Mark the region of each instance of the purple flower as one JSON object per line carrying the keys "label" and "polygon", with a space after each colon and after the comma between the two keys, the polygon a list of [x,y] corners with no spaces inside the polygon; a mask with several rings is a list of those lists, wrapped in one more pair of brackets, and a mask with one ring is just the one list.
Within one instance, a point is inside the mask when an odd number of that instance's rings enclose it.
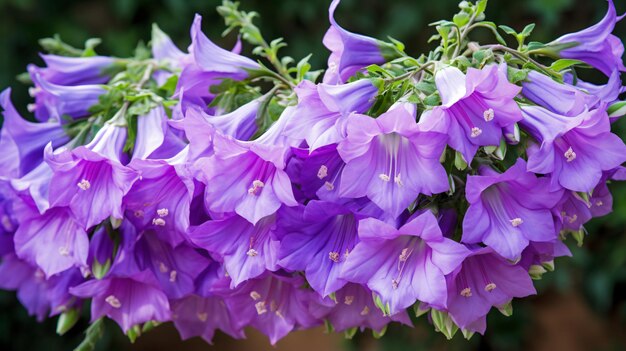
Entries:
{"label": "purple flower", "polygon": [[274,236],[275,224],[275,216],[268,216],[253,224],[244,218],[237,215],[217,220],[211,220],[193,229],[188,235],[189,239],[196,245],[216,255],[223,260],[225,268],[232,280],[231,287],[235,288],[245,281],[259,276],[267,270],[276,271],[277,258],[279,243]]}
{"label": "purple flower", "polygon": [[[608,76],[615,70],[626,71],[622,58],[624,51],[624,46],[619,38],[611,34],[616,24],[624,18],[624,15],[618,17],[612,0],[608,0],[608,10],[606,15],[599,23],[578,32],[567,34],[558,38],[548,45],[555,45],[559,55],[564,58],[580,60],[598,69]],[[558,49],[558,46],[563,46],[565,49]]]}
{"label": "purple flower", "polygon": [[335,331],[341,332],[351,328],[358,327],[362,332],[366,327],[378,332],[385,328],[387,324],[393,321],[402,323],[408,326],[412,325],[411,321],[406,311],[402,311],[391,316],[387,316],[374,304],[371,291],[365,287],[358,284],[349,283],[337,291],[334,296],[334,300],[327,298],[311,304],[311,313],[317,318],[323,318],[329,321]]}
{"label": "purple flower", "polygon": [[358,229],[360,241],[348,256],[341,277],[352,282],[366,284],[373,291],[379,295],[383,304],[387,307],[389,314],[393,315],[414,304],[417,300],[435,306],[445,308],[447,295],[445,275],[450,273],[460,265],[469,252],[464,246],[444,237],[433,214],[427,211],[408,222],[398,229],[377,219],[369,218],[359,221]]}
{"label": "purple flower", "polygon": [[294,198],[289,178],[284,169],[288,148],[269,144],[254,143],[244,144],[215,132],[214,139],[214,146],[215,156],[198,161],[198,166],[204,174],[201,180],[206,184],[205,199],[208,209],[221,213],[235,212],[254,224],[263,218],[276,212],[281,205],[293,206],[297,204]]}
{"label": "purple flower", "polygon": [[365,196],[391,216],[396,217],[403,211],[421,194],[429,195],[446,191],[449,187],[446,173],[439,160],[445,146],[445,135],[441,134],[421,131],[415,121],[415,106],[407,103],[399,103],[376,119],[364,115],[352,114],[347,119],[347,138],[339,144],[338,151],[346,165],[342,172],[342,179],[339,193],[341,197],[357,198]]}
{"label": "purple flower", "polygon": [[3,151],[0,157],[0,175],[5,177],[14,178],[22,177],[37,167],[43,160],[44,148],[48,143],[52,143],[53,147],[57,147],[66,143],[69,139],[66,135],[62,126],[57,122],[32,123],[23,119],[16,110],[10,99],[11,89],[6,89],[0,95],[0,105],[3,110],[4,122],[0,134],[0,147]]}
{"label": "purple flower", "polygon": [[287,208],[280,211],[278,224],[281,235],[280,242],[279,260],[278,264],[285,269],[296,271],[304,271],[308,282],[323,298],[344,286],[347,282],[339,277],[340,273],[346,262],[349,252],[352,251],[357,242],[357,219],[351,211],[344,206],[328,202],[318,201],[311,201],[306,206]]}
{"label": "purple flower", "polygon": [[133,153],[133,159],[146,159],[158,149],[163,144],[168,127],[167,122],[168,119],[164,107],[160,105],[153,108],[144,115],[137,116],[137,130]]}
{"label": "purple flower", "polygon": [[172,311],[172,318],[175,325],[183,340],[196,336],[201,337],[211,345],[215,331],[219,329],[234,338],[239,339],[246,337],[243,330],[236,327],[235,316],[231,314],[230,310],[222,298],[215,296],[205,298],[193,295],[183,299],[172,301],[171,305]]}
{"label": "purple flower", "polygon": [[[152,25],[152,36],[151,41],[152,51],[152,55],[154,59],[162,63],[167,67],[172,67],[180,70],[191,63],[191,55],[184,53],[179,49],[178,49],[169,36],[165,33],[155,24]],[[171,72],[163,70],[157,70],[153,76],[159,85],[163,85],[172,74]]]}
{"label": "purple flower", "polygon": [[87,234],[80,224],[74,218],[67,207],[51,208],[41,215],[34,209],[32,217],[22,220],[14,236],[15,246],[17,255],[31,264],[40,267],[46,278],[74,267],[86,267],[89,247],[89,240]]}
{"label": "purple flower", "polygon": [[352,112],[365,113],[372,105],[375,97],[378,93],[378,88],[369,80],[363,79],[351,83],[339,85],[315,84],[309,81],[304,80],[294,89],[299,99],[294,111],[294,117],[287,122],[284,133],[292,138],[305,140],[312,151],[320,147],[341,141],[345,136],[344,128],[346,117]]}
{"label": "purple flower", "polygon": [[298,184],[300,190],[305,197],[311,199],[317,197],[322,200],[335,202],[339,201],[338,190],[340,188],[341,174],[345,164],[337,151],[337,144],[332,144],[320,148],[310,152],[306,149],[293,149],[294,156],[287,167],[287,171],[293,183]]}
{"label": "purple flower", "polygon": [[85,117],[89,115],[89,109],[98,102],[100,95],[104,94],[106,91],[102,86],[93,84],[87,85],[66,86],[47,82],[39,73],[35,72],[30,74],[35,84],[35,88],[30,91],[35,99],[35,105],[28,105],[29,111],[34,112],[37,119],[41,121],[46,121],[53,119],[61,123],[65,122],[67,116],[76,119]]}
{"label": "purple flower", "polygon": [[310,304],[317,295],[300,287],[305,283],[301,277],[287,277],[269,273],[264,276],[247,282],[237,289],[226,301],[231,310],[232,315],[237,317],[238,328],[249,325],[257,329],[269,337],[272,346],[280,339],[296,328],[308,328],[319,324],[318,320],[312,317],[308,311]]}
{"label": "purple flower", "polygon": [[531,241],[544,242],[555,240],[557,235],[551,210],[559,201],[562,196],[562,190],[552,190],[549,179],[543,178],[538,178],[532,173],[526,171],[526,163],[522,158],[518,161],[504,173],[500,174],[488,167],[480,168],[480,175],[468,176],[466,188],[466,197],[470,205],[463,221],[463,231],[462,242],[470,244],[483,243],[505,258],[513,260],[518,258],[523,250]]}
{"label": "purple flower", "polygon": [[110,216],[119,219],[123,218],[122,198],[130,189],[138,176],[136,172],[120,164],[120,154],[126,139],[126,128],[107,123],[97,134],[92,142],[85,146],[80,146],[73,150],[63,150],[57,153],[52,151],[51,147],[47,147],[45,153],[46,161],[54,171],[49,192],[50,206],[69,206],[78,220],[85,228],[89,228]]}
{"label": "purple flower", "polygon": [[523,251],[521,259],[518,264],[528,270],[533,265],[540,265],[554,260],[554,258],[565,256],[573,256],[568,248],[559,238],[555,240],[550,242],[531,242],[527,248]]}
{"label": "purple flower", "polygon": [[108,81],[115,70],[116,59],[112,57],[101,56],[79,57],[72,57],[53,55],[40,55],[47,66],[43,68],[29,65],[28,69],[31,74],[38,73],[43,80],[50,83],[65,86],[76,86],[94,84],[103,84]]}
{"label": "purple flower", "polygon": [[576,192],[570,191],[565,191],[562,198],[553,210],[556,216],[560,217],[564,229],[576,231],[581,229],[583,225],[591,219],[592,215],[589,206],[584,199],[581,198]]}
{"label": "purple flower", "polygon": [[169,303],[165,293],[160,290],[151,273],[146,271],[127,277],[108,276],[100,280],[91,280],[69,289],[70,293],[76,296],[84,298],[91,298],[91,320],[94,321],[104,316],[111,318],[118,323],[125,333],[134,326],[150,321],[166,322],[170,319]]}
{"label": "purple flower", "polygon": [[[257,113],[263,98],[257,98],[245,104],[233,111],[225,114],[212,116],[208,115],[198,108],[189,108],[186,113],[186,117],[191,114],[203,120],[203,123],[207,123],[220,132],[237,140],[247,141],[255,134],[258,128],[256,123]],[[205,132],[206,131],[194,131],[194,134]]]}
{"label": "purple flower", "polygon": [[462,154],[468,164],[471,162],[479,146],[499,145],[504,130],[522,119],[521,111],[514,99],[521,89],[508,81],[506,74],[506,66],[493,64],[481,69],[468,68],[466,75],[454,67],[448,67],[438,71],[435,77],[436,85],[442,100],[442,106],[423,114],[420,121],[422,129],[435,131],[448,134],[448,144]]}
{"label": "purple flower", "polygon": [[337,24],[334,17],[334,13],[341,0],[333,0],[329,8],[329,18],[331,25],[323,39],[323,43],[331,52],[328,62],[328,69],[324,76],[324,83],[335,84],[342,83],[346,81],[357,72],[372,64],[381,64],[387,61],[387,59],[392,59],[398,54],[392,51],[392,46],[373,38],[349,32]]}
{"label": "purple flower", "polygon": [[626,159],[626,146],[619,137],[611,133],[609,119],[604,107],[589,111],[586,110],[574,117],[566,117],[536,106],[524,106],[523,111],[524,119],[521,123],[540,144],[528,148],[528,170],[539,174],[552,174],[552,182],[570,190],[585,192],[591,191],[599,182],[603,171],[608,171],[622,164]]}
{"label": "purple flower", "polygon": [[461,328],[484,334],[486,316],[492,306],[499,307],[509,302],[515,297],[524,297],[536,293],[531,279],[526,269],[518,265],[512,264],[501,257],[488,247],[474,250],[463,262],[462,266],[447,277],[448,298],[447,309],[454,322]]}
{"label": "purple flower", "polygon": [[166,160],[134,160],[127,166],[138,173],[139,178],[132,186],[123,199],[127,217],[139,231],[150,229],[154,231],[157,236],[175,246],[185,240],[183,235],[187,232],[189,225],[191,203],[194,192],[194,183],[181,164],[169,164]]}

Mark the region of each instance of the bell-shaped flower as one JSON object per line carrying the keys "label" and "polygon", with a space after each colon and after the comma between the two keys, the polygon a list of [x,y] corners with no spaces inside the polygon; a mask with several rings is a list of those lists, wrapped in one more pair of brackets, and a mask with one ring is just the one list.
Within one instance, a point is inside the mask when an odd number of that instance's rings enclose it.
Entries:
{"label": "bell-shaped flower", "polygon": [[366,284],[374,292],[379,295],[382,303],[391,316],[419,301],[445,309],[447,293],[445,275],[455,270],[470,252],[462,245],[443,236],[434,215],[427,210],[411,220],[398,229],[375,218],[369,218],[359,221],[358,230],[360,241],[348,256],[340,277],[352,282]]}
{"label": "bell-shaped flower", "polygon": [[366,196],[390,216],[397,217],[403,211],[421,194],[429,195],[444,192],[449,188],[447,175],[439,160],[445,146],[446,134],[421,131],[415,120],[415,106],[408,103],[398,103],[376,119],[364,115],[352,114],[347,119],[347,137],[338,146],[339,153],[346,164],[341,175],[342,179],[338,194],[342,197],[355,198]]}
{"label": "bell-shaped flower", "polygon": [[447,311],[454,321],[460,328],[483,334],[486,326],[486,316],[492,307],[500,307],[508,303],[515,297],[519,298],[535,294],[533,283],[526,269],[519,265],[511,263],[501,257],[489,248],[477,248],[463,261],[462,266],[446,277],[448,293]]}
{"label": "bell-shaped flower", "polygon": [[57,147],[64,144],[69,140],[61,124],[53,121],[40,123],[29,122],[21,117],[10,100],[11,89],[6,89],[0,95],[0,105],[3,110],[4,123],[0,132],[0,147],[3,151],[0,157],[0,175],[9,178],[18,178],[25,175],[34,169],[43,161],[44,149],[48,143],[52,143],[53,147]]}
{"label": "bell-shaped flower", "polygon": [[222,219],[211,220],[192,229],[188,235],[191,242],[211,253],[224,262],[225,269],[231,279],[231,287],[235,288],[245,281],[259,276],[267,270],[276,271],[277,267],[279,244],[274,232],[276,223],[275,215],[269,216],[262,219],[254,225],[244,218],[237,215],[233,215]]}
{"label": "bell-shaped flower", "polygon": [[42,55],[41,56],[47,67],[37,67],[33,65],[28,65],[28,70],[32,73],[37,72],[43,80],[50,83],[65,86],[75,86],[97,84],[104,84],[109,80],[115,71],[116,58],[105,56],[73,57],[54,55]]}
{"label": "bell-shaped flower", "polygon": [[287,171],[292,182],[298,185],[300,190],[305,197],[309,199],[318,198],[322,200],[334,202],[339,202],[338,189],[339,191],[341,180],[341,173],[345,165],[345,163],[337,151],[337,144],[332,144],[320,148],[310,152],[306,149],[293,149],[294,157],[290,159]]}
{"label": "bell-shaped flower", "polygon": [[611,170],[626,161],[626,144],[616,135],[611,133],[609,119],[604,108],[599,108],[592,110],[586,110],[574,117],[566,117],[536,106],[524,106],[523,111],[524,119],[520,124],[538,141],[539,145],[534,145],[528,148],[528,170],[539,174],[551,174],[552,182],[570,190],[582,192],[590,192],[600,181],[603,171]]}
{"label": "bell-shaped flower", "polygon": [[454,149],[462,154],[466,162],[470,164],[479,146],[499,146],[504,130],[522,119],[520,108],[514,99],[521,89],[507,80],[506,67],[493,64],[480,69],[469,68],[464,75],[457,67],[447,67],[437,72],[435,76],[436,85],[442,100],[442,105],[424,113],[421,117],[420,122],[422,129],[440,132],[448,135],[448,144]]}
{"label": "bell-shaped flower", "polygon": [[624,51],[624,47],[622,41],[616,36],[612,34],[616,24],[624,18],[624,15],[618,17],[617,15],[613,0],[607,0],[608,4],[608,9],[606,14],[602,20],[596,24],[590,27],[577,32],[564,35],[550,43],[547,47],[554,46],[559,56],[563,58],[579,60],[584,62],[596,68],[609,77],[614,70],[626,71],[622,58]]}
{"label": "bell-shaped flower", "polygon": [[84,146],[80,146],[72,150],[57,150],[53,153],[51,145],[45,149],[45,157],[46,161],[54,171],[49,192],[50,206],[69,206],[79,222],[86,228],[90,228],[110,216],[119,219],[123,218],[122,198],[130,189],[138,177],[137,172],[120,164],[120,158],[126,138],[126,127],[107,123],[96,135],[90,143]]}
{"label": "bell-shaped flower", "polygon": [[528,246],[530,242],[546,242],[556,239],[557,233],[551,211],[561,199],[563,193],[562,189],[554,190],[550,185],[549,179],[543,178],[537,178],[533,173],[526,171],[526,163],[523,159],[519,160],[505,172],[501,174],[486,166],[480,169],[480,175],[468,176],[466,187],[466,197],[470,205],[464,218],[462,242],[470,244],[483,243],[505,258],[512,260],[518,259],[524,248]]}

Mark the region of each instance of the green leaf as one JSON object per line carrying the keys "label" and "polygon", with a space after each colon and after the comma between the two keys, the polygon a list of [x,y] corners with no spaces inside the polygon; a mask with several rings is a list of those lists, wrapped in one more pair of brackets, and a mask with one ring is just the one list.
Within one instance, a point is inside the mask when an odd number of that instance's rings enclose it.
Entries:
{"label": "green leaf", "polygon": [[530,36],[535,27],[535,23],[530,23],[532,24],[529,24],[524,28],[520,34],[521,36],[526,37]]}
{"label": "green leaf", "polygon": [[575,65],[584,64],[582,61],[573,59],[560,59],[554,62],[553,62],[549,69],[559,72],[568,68]]}
{"label": "green leaf", "polygon": [[464,12],[461,12],[454,15],[453,20],[454,24],[455,24],[460,28],[464,26],[469,23],[470,17],[468,13]]}
{"label": "green leaf", "polygon": [[458,152],[455,152],[455,156],[454,163],[455,167],[460,171],[461,171],[466,169],[468,165],[462,154]]}
{"label": "green leaf", "polygon": [[609,117],[613,118],[620,117],[626,115],[626,101],[619,101],[612,104],[608,107],[607,112],[609,115]]}
{"label": "green leaf", "polygon": [[507,34],[515,36],[517,36],[518,33],[512,28],[508,26],[504,25],[499,25],[498,27],[502,30]]}
{"label": "green leaf", "polygon": [[104,319],[100,318],[92,323],[85,331],[85,337],[81,343],[73,351],[91,351],[95,350],[97,343],[102,337],[104,334]]}
{"label": "green leaf", "polygon": [[542,49],[546,47],[546,44],[544,44],[540,42],[534,41],[532,41],[527,44],[527,50],[530,51],[538,50]]}
{"label": "green leaf", "polygon": [[476,4],[476,11],[475,9],[476,16],[483,14],[486,9],[488,1],[489,0],[479,0]]}

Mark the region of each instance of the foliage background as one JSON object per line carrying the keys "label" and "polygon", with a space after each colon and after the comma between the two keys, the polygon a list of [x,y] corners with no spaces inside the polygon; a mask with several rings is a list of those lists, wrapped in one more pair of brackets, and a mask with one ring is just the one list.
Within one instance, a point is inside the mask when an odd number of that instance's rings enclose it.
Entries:
{"label": "foliage background", "polygon": [[[587,227],[590,233],[582,250],[569,243],[575,257],[556,260],[557,270],[537,283],[539,296],[514,303],[514,316],[506,318],[494,312],[490,315],[488,332],[484,337],[476,336],[467,343],[458,334],[450,344],[439,334],[435,334],[425,320],[418,321],[415,329],[391,327],[384,339],[375,340],[366,332],[347,342],[339,335],[324,335],[320,329],[294,333],[278,344],[278,349],[377,350],[519,350],[523,349],[614,350],[626,349],[626,206],[626,184],[612,184],[614,199],[614,214],[593,221]],[[196,12],[204,16],[203,27],[209,37],[225,47],[231,47],[236,39],[232,35],[222,39],[223,22],[214,9],[221,0],[0,0],[0,89],[13,85],[15,104],[23,108],[29,101],[26,88],[15,81],[15,76],[24,71],[28,62],[43,63],[37,56],[37,39],[59,33],[65,41],[79,47],[89,37],[103,38],[103,44],[96,49],[104,55],[129,56],[139,40],[149,40],[151,24],[155,22],[183,48],[190,44],[188,29]],[[382,38],[391,36],[404,42],[410,54],[428,50],[427,39],[434,33],[427,23],[450,17],[456,12],[457,0],[343,0],[337,14],[340,24],[352,31]],[[328,0],[241,0],[243,9],[258,11],[261,15],[259,26],[267,38],[283,36],[290,45],[284,53],[298,58],[313,52],[313,67],[323,67],[328,54],[320,42],[328,26],[327,14]],[[564,33],[580,29],[598,21],[605,14],[606,2],[601,0],[527,0],[523,1],[491,0],[487,12],[488,19],[520,29],[530,22],[538,23],[531,39],[546,42]],[[62,338],[54,334],[55,320],[39,324],[18,304],[14,293],[0,292],[0,350],[69,350],[79,343],[86,321]],[[198,339],[182,343],[171,326],[162,326],[131,345],[114,325],[109,324],[100,350],[150,350],[175,348],[179,350],[271,349],[264,338],[252,331],[247,341],[234,342],[224,335],[217,334],[213,348]],[[622,138],[626,137],[626,120],[621,120],[615,126]],[[626,41],[626,21],[617,27],[615,34]],[[615,0],[619,13],[626,11],[626,1]],[[602,79],[589,73],[583,77],[593,80]]]}

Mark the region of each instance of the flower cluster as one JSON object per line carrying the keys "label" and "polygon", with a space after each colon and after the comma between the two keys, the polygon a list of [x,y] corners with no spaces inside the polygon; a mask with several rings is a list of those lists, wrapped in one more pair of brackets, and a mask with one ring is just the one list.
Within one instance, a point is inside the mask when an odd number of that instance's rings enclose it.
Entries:
{"label": "flower cluster", "polygon": [[[329,11],[330,27],[323,42],[331,52],[323,78],[306,62],[277,57],[282,41],[266,42],[251,21],[255,14],[244,12],[227,0],[218,9],[230,30],[238,30],[261,61],[242,56],[240,42],[231,50],[220,48],[201,32],[201,16],[196,16],[191,29],[191,44],[186,51],[178,49],[164,32],[154,26],[150,54],[140,50],[128,59],[97,56],[92,48],[68,50],[62,42],[42,57],[45,66],[28,66],[33,103],[27,107],[33,118],[24,119],[12,105],[9,88],[0,94],[5,123],[1,131],[0,186],[0,288],[17,291],[19,300],[39,319],[60,314],[59,331],[71,328],[87,300],[94,324],[104,317],[113,318],[131,339],[158,323],[171,320],[184,338],[199,336],[210,342],[217,329],[239,339],[249,325],[265,333],[273,344],[293,330],[322,325],[349,335],[369,327],[380,335],[391,321],[411,325],[410,314],[428,314],[433,325],[450,339],[459,328],[466,337],[484,332],[487,313],[494,307],[509,314],[511,299],[536,294],[532,281],[554,267],[553,258],[570,254],[563,241],[570,237],[582,242],[585,222],[611,212],[612,200],[608,182],[626,179],[626,144],[611,131],[611,123],[626,112],[625,102],[620,101],[623,43],[610,33],[619,19],[611,0],[606,17],[595,26],[545,44],[525,42],[533,26],[519,33],[483,20],[486,1],[462,2],[454,20],[434,23],[441,45],[426,55],[410,57],[398,41],[386,42],[346,31],[333,17],[340,0],[333,0]],[[469,34],[476,27],[490,27],[500,44],[484,45],[471,41]],[[592,65],[608,77],[602,86],[581,81],[576,71]],[[516,37],[518,49],[507,46],[498,30]],[[538,62],[537,56],[557,58],[550,67]]]}

